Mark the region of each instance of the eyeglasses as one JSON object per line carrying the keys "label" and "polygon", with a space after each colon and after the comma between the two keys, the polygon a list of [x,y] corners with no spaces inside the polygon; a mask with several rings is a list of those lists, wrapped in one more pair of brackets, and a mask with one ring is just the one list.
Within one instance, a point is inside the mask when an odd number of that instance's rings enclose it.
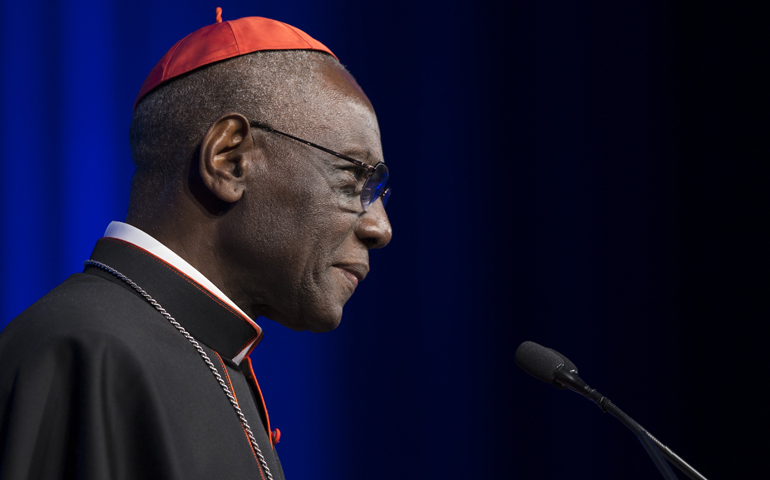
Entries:
{"label": "eyeglasses", "polygon": [[388,169],[384,162],[380,162],[373,166],[321,146],[275,129],[265,124],[253,120],[249,122],[251,127],[257,128],[284,136],[330,154],[354,164],[369,171],[368,175],[362,189],[360,199],[363,210],[366,211],[380,196],[384,207],[390,195],[390,188],[385,188],[389,175]]}

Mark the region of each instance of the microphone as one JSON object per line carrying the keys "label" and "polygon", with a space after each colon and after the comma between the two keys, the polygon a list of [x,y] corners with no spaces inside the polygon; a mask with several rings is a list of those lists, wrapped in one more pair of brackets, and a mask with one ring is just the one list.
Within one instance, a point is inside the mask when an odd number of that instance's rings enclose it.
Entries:
{"label": "microphone", "polygon": [[536,378],[552,385],[562,390],[568,387],[557,379],[558,373],[565,369],[569,372],[577,373],[577,367],[568,359],[554,350],[542,346],[536,343],[529,341],[525,341],[519,346],[515,354],[515,363],[525,371]]}
{"label": "microphone", "polygon": [[661,454],[690,478],[694,480],[706,480],[706,478],[653,436],[595,389],[591,389],[579,376],[577,366],[559,352],[530,341],[525,341],[518,348],[515,354],[515,363],[526,372],[538,379],[563,390],[567,388],[580,394],[597,404],[604,412],[608,412],[617,418],[635,433],[664,478],[671,479],[677,478],[663,458]]}

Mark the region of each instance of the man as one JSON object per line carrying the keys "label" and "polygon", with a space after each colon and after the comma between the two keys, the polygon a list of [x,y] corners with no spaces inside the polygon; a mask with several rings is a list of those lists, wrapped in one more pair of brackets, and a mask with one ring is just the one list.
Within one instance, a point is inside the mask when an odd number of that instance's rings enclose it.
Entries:
{"label": "man", "polygon": [[179,41],[150,73],[137,98],[130,136],[135,169],[126,223],[112,222],[80,274],[75,274],[15,319],[0,336],[0,478],[166,479],[215,478],[284,478],[275,449],[280,433],[272,429],[248,356],[262,336],[253,319],[263,315],[295,330],[328,331],[339,325],[344,304],[368,272],[368,249],[386,246],[392,234],[385,210],[387,170],[383,163],[378,127],[373,108],[358,85],[327,48],[299,30],[279,22],[255,17],[206,26]]}

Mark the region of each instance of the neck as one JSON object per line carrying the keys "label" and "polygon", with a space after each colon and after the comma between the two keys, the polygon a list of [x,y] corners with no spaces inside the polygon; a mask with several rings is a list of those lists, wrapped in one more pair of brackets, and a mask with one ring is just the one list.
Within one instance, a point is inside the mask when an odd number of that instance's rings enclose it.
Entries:
{"label": "neck", "polygon": [[218,263],[216,254],[217,248],[214,222],[203,219],[196,220],[184,215],[158,215],[157,211],[154,215],[144,215],[130,212],[125,222],[140,229],[157,240],[191,265],[229,296],[231,292],[227,291],[222,273],[222,269]]}

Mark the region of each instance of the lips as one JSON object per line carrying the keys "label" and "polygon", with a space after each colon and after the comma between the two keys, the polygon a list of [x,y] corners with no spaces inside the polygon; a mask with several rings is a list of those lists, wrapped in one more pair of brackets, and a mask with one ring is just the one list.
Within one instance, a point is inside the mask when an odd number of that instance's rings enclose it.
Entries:
{"label": "lips", "polygon": [[368,273],[369,269],[368,265],[364,264],[356,263],[352,263],[348,264],[339,264],[333,265],[337,268],[341,270],[343,274],[351,283],[354,289],[358,284],[361,281],[365,278]]}

